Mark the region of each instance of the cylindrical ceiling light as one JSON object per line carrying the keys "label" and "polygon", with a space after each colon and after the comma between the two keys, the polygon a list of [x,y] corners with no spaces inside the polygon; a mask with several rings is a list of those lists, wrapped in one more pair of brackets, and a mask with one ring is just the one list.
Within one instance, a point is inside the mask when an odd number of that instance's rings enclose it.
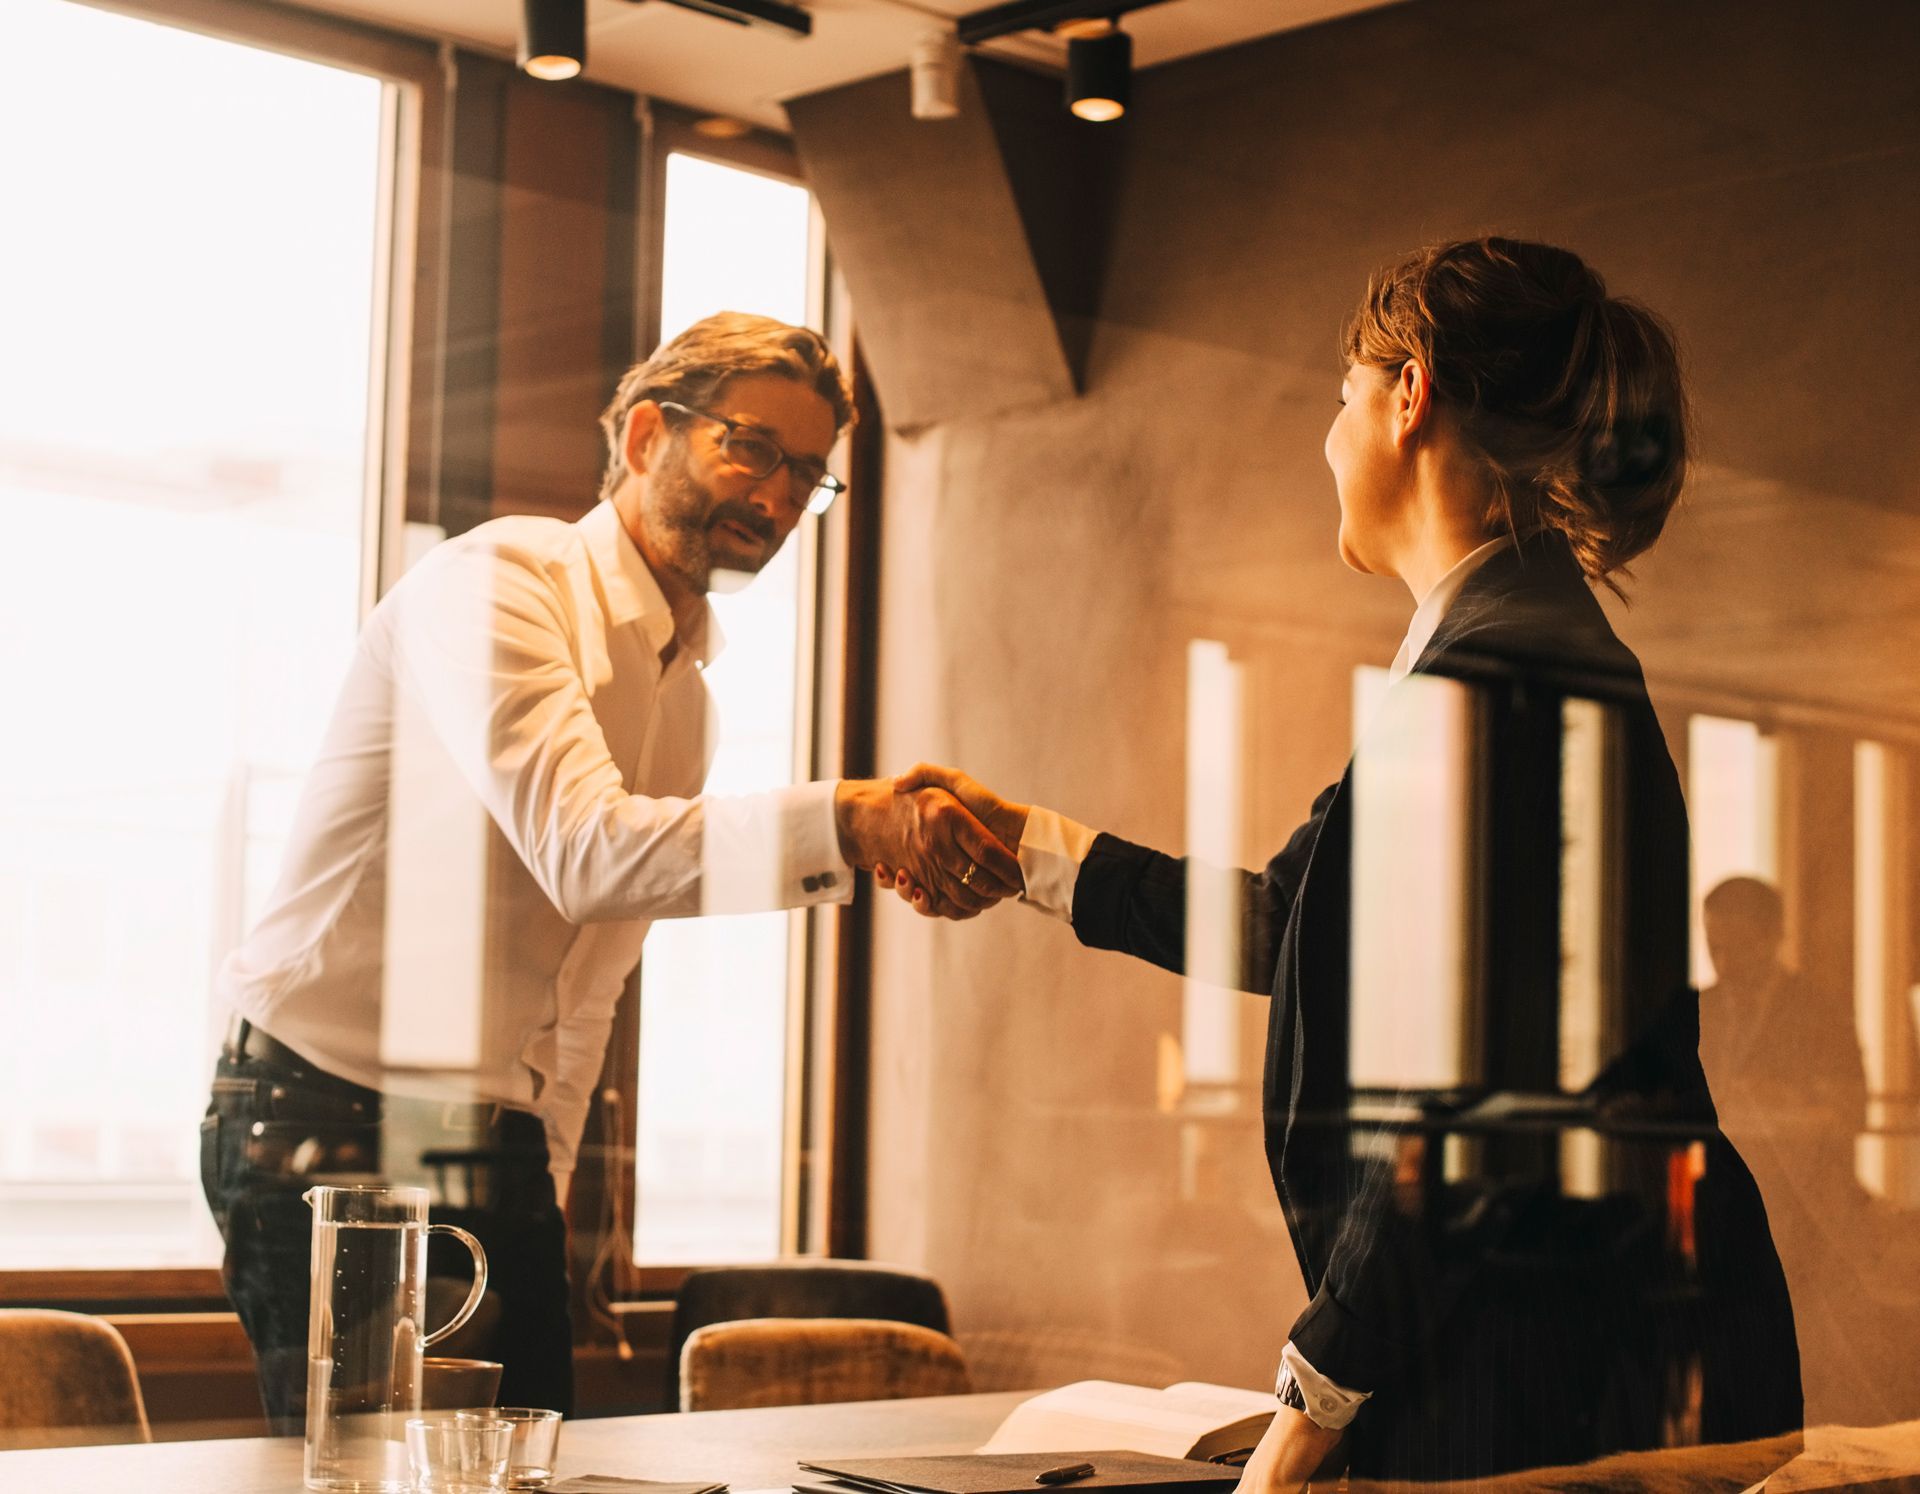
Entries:
{"label": "cylindrical ceiling light", "polygon": [[547,81],[559,81],[573,78],[583,70],[586,52],[586,25],[585,0],[523,0],[522,25],[518,58],[519,66],[532,77]]}
{"label": "cylindrical ceiling light", "polygon": [[1069,110],[1078,118],[1094,122],[1108,122],[1123,116],[1130,98],[1131,37],[1115,25],[1104,34],[1088,37],[1075,36],[1069,39],[1066,100]]}
{"label": "cylindrical ceiling light", "polygon": [[925,34],[916,45],[910,57],[911,113],[913,118],[925,120],[951,119],[959,115],[958,78],[960,51],[957,39],[951,30]]}

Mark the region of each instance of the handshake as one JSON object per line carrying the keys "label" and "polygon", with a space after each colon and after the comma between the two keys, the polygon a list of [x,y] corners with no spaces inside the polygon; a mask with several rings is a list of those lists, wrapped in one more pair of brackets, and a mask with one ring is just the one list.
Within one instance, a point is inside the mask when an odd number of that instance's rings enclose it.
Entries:
{"label": "handshake", "polygon": [[891,888],[925,916],[966,919],[1025,889],[1016,853],[1025,830],[1028,808],[1002,799],[959,771],[921,763],[896,779],[842,780],[835,792],[835,814],[842,852],[852,866],[873,870],[881,885]]}

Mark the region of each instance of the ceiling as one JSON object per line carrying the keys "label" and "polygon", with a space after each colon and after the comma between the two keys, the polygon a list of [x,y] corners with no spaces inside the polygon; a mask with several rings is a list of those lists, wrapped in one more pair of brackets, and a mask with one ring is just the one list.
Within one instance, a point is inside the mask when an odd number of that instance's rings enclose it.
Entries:
{"label": "ceiling", "polygon": [[[902,68],[919,38],[950,27],[952,18],[983,7],[989,0],[802,0],[814,16],[814,34],[804,39],[735,25],[655,0],[588,0],[588,79],[780,130],[787,128],[781,101]],[[1128,15],[1123,25],[1134,37],[1136,66],[1146,67],[1377,6],[1387,0],[1171,0]],[[417,34],[509,54],[516,46],[520,0],[300,0],[306,7],[369,21]],[[1064,65],[1065,43],[1047,35],[1027,33],[986,44],[982,51],[1054,66]]]}

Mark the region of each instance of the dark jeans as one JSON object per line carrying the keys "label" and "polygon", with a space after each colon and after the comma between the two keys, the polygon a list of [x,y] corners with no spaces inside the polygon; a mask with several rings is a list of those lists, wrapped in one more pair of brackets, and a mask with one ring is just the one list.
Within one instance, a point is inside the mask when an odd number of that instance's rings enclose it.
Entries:
{"label": "dark jeans", "polygon": [[[480,1238],[490,1266],[488,1292],[470,1324],[429,1352],[498,1360],[504,1365],[498,1403],[573,1411],[572,1344],[564,1221],[555,1199],[542,1124],[532,1115],[499,1107],[454,1105],[391,1096],[350,1083],[309,1065],[239,1055],[229,1048],[220,1058],[201,1135],[202,1185],[226,1245],[222,1280],[256,1354],[264,1409],[276,1433],[300,1433],[305,1409],[311,1211],[300,1195],[313,1185],[385,1182],[428,1187],[432,1222],[460,1225]],[[435,1234],[428,1249],[428,1330],[448,1320],[464,1299],[472,1272],[471,1258],[456,1239]]]}

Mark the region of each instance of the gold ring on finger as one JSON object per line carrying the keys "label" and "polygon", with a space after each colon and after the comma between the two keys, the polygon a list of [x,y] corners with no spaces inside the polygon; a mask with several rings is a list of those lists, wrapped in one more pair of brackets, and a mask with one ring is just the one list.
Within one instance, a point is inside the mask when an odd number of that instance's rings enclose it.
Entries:
{"label": "gold ring on finger", "polygon": [[977,862],[970,862],[968,868],[961,878],[959,883],[964,887],[970,887],[978,869]]}

